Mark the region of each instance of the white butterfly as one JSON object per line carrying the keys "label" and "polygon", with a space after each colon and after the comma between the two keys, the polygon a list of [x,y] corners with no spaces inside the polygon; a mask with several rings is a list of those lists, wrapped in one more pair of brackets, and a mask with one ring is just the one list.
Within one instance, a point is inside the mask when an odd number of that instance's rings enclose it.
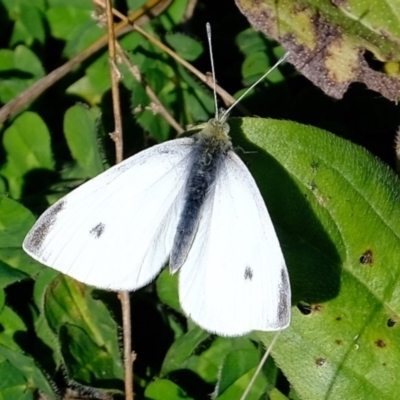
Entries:
{"label": "white butterfly", "polygon": [[50,207],[38,220],[24,240],[23,248],[33,258],[86,284],[101,288],[115,290],[136,290],[151,282],[168,262],[171,273],[179,272],[179,299],[184,312],[204,329],[225,336],[243,335],[253,330],[274,331],[287,327],[290,320],[291,295],[287,269],[275,231],[264,202],[253,178],[245,165],[232,149],[226,112],[219,118],[211,119],[202,131],[192,137],[172,140],[143,151],[106,171],[73,191]]}

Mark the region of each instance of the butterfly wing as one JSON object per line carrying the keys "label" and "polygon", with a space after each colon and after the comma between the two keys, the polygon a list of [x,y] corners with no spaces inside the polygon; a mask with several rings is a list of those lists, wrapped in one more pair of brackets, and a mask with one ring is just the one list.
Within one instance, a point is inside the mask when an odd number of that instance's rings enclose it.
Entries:
{"label": "butterfly wing", "polygon": [[143,286],[153,279],[165,263],[170,252],[183,201],[184,187],[188,171],[189,155],[193,142],[192,137],[174,140],[157,145],[143,151],[106,171],[73,191],[50,207],[38,220],[25,239],[23,247],[26,252],[40,262],[87,284],[102,288],[118,290],[132,290]]}
{"label": "butterfly wing", "polygon": [[291,298],[288,275],[285,263],[275,231],[264,202],[253,178],[245,165],[234,152],[230,151],[220,167],[213,190],[205,204],[198,230],[186,262],[181,267],[179,285],[180,302],[187,315],[206,330],[225,336],[233,336],[245,334],[253,330],[273,331],[282,329],[289,325]]}

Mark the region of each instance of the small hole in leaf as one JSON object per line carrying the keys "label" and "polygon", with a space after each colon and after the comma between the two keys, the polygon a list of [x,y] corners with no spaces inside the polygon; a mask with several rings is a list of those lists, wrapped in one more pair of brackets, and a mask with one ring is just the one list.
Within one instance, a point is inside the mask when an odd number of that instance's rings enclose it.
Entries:
{"label": "small hole in leaf", "polygon": [[390,318],[387,320],[387,326],[391,328],[392,327],[396,324],[396,321],[394,319]]}
{"label": "small hole in leaf", "polygon": [[368,249],[363,254],[359,259],[359,262],[362,264],[366,265],[370,264],[369,265],[373,263],[373,254],[372,250]]}
{"label": "small hole in leaf", "polygon": [[303,315],[307,315],[311,314],[312,309],[310,304],[305,302],[299,302],[297,305],[297,307],[299,310]]}
{"label": "small hole in leaf", "polygon": [[386,344],[384,340],[380,339],[379,339],[374,343],[378,346],[377,347],[381,348],[385,348],[386,346]]}
{"label": "small hole in leaf", "polygon": [[325,358],[317,358],[316,361],[315,360],[317,366],[323,366],[325,364],[326,360]]}
{"label": "small hole in leaf", "polygon": [[364,56],[364,58],[370,68],[375,71],[382,72],[384,65],[384,63],[380,61],[375,57],[373,53],[369,51],[365,51]]}

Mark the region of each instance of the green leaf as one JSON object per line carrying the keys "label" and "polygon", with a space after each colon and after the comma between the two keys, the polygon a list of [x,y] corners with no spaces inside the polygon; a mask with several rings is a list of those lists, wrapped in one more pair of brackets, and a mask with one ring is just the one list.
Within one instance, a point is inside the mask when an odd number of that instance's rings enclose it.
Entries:
{"label": "green leaf", "polygon": [[68,145],[73,157],[84,169],[87,173],[87,177],[93,177],[104,171],[104,169],[98,149],[98,145],[96,123],[99,114],[94,110],[90,110],[80,105],[75,105],[67,110],[64,120],[64,131]]}
{"label": "green leaf", "polygon": [[123,378],[123,369],[118,340],[118,328],[115,322],[111,317],[109,312],[100,300],[95,300],[92,296],[92,290],[77,282],[63,275],[59,275],[51,283],[46,294],[45,307],[46,316],[50,325],[59,335],[61,342],[61,349],[65,364],[71,378],[87,385],[102,383],[107,386],[107,381]]}
{"label": "green leaf", "polygon": [[54,5],[47,10],[46,15],[49,22],[52,35],[58,39],[69,40],[72,36],[76,35],[76,31],[79,31],[81,26],[85,24],[90,18],[90,9],[81,8],[74,6],[69,3],[69,6],[65,6],[65,2],[60,6]]}
{"label": "green leaf", "polygon": [[45,39],[45,30],[42,15],[40,11],[34,4],[30,3],[20,3],[20,17],[19,21],[15,24],[14,30],[11,41],[11,44],[21,43],[21,34],[22,33],[18,34],[18,25],[20,24],[19,31],[26,31],[26,37],[23,41],[28,45],[32,45],[36,39],[40,44],[43,44]]}
{"label": "green leaf", "polygon": [[[271,68],[275,62],[271,60],[268,54],[271,47],[273,47],[272,43],[268,43],[268,39],[259,32],[254,31],[254,29],[250,28],[239,33],[236,37],[236,43],[240,50],[244,54],[245,59],[242,65],[242,70],[243,84],[247,86],[251,85]],[[279,69],[274,69],[265,79],[270,82],[276,83],[284,80],[283,76],[279,71]],[[280,54],[275,56],[278,58],[284,54]],[[246,89],[242,89],[239,93],[243,92]],[[237,98],[240,94],[236,94]],[[274,54],[276,52],[274,48]]]}
{"label": "green leaf", "polygon": [[0,382],[0,398],[5,399],[14,399],[29,400],[34,398],[32,392],[26,390],[28,389],[26,380],[22,373],[9,362],[6,360],[0,360],[0,375],[2,378]]}
{"label": "green leaf", "polygon": [[166,35],[165,39],[169,45],[173,48],[178,55],[185,59],[189,61],[194,61],[202,54],[204,50],[202,45],[197,41],[183,34],[177,33],[173,33],[175,34],[170,34]]}
{"label": "green leaf", "polygon": [[253,28],[248,28],[239,33],[235,38],[235,42],[239,49],[246,57],[250,56],[255,53],[266,52],[267,48],[266,43],[266,38],[260,32],[256,32]]}
{"label": "green leaf", "polygon": [[[221,367],[217,387],[215,391],[215,398],[219,400],[227,400],[241,397],[245,391],[254,375],[260,361],[259,352],[256,348],[251,349],[240,349],[229,352],[225,358]],[[266,390],[267,380],[265,376],[260,372],[248,395],[247,399],[260,399]]]}
{"label": "green leaf", "polygon": [[52,385],[48,380],[45,375],[38,367],[32,358],[23,354],[0,345],[0,375],[2,378],[0,381],[0,397],[3,399],[34,399],[38,391],[42,392],[49,399],[57,399],[58,397],[54,391]]}
{"label": "green leaf", "polygon": [[88,3],[81,2],[86,6],[81,7],[70,4],[65,7],[65,2],[60,6],[54,6],[47,10],[46,15],[49,22],[52,35],[57,38],[65,40],[67,42],[65,50],[65,54],[70,57],[71,57],[86,49],[90,45],[92,44],[104,34],[104,30],[98,26],[96,20],[91,17],[92,7],[87,7]]}
{"label": "green leaf", "polygon": [[51,283],[59,273],[51,268],[42,268],[35,281],[34,286],[34,302],[39,312],[35,322],[35,331],[38,337],[52,352],[52,357],[56,365],[59,366],[62,364],[62,359],[60,345],[57,334],[52,330],[48,320],[46,317],[45,305],[48,288]]}
{"label": "green leaf", "polygon": [[34,83],[40,78],[44,76],[44,70],[40,60],[31,50],[23,45],[18,45],[13,51],[5,49],[0,50],[0,70],[3,74],[0,87],[0,101],[6,103],[11,100]]}
{"label": "green leaf", "polygon": [[16,68],[22,71],[29,72],[37,79],[42,78],[45,74],[42,64],[39,58],[28,48],[22,45],[20,45],[15,48],[14,55],[14,63]]}
{"label": "green leaf", "polygon": [[156,282],[157,293],[161,301],[178,312],[183,313],[180,304],[178,294],[178,274],[171,274],[168,268],[164,268],[164,269],[159,276]]}
{"label": "green leaf", "polygon": [[110,355],[107,348],[100,347],[88,334],[82,327],[65,323],[60,330],[60,336],[61,350],[64,358],[65,366],[68,376],[72,379],[90,386],[102,384],[104,389],[108,388],[116,378],[120,379],[123,377],[121,368],[121,364],[114,365],[113,359],[110,359]]}
{"label": "green leaf", "polygon": [[29,275],[26,274],[21,271],[18,270],[9,266],[0,260],[0,288],[4,288],[13,283],[25,279],[29,278]]}
{"label": "green leaf", "polygon": [[215,383],[217,380],[218,372],[223,360],[228,352],[235,349],[248,349],[254,347],[251,341],[246,337],[240,338],[224,338],[212,335],[204,331],[200,327],[195,327],[184,335],[178,338],[172,345],[168,351],[161,369],[161,374],[165,375],[177,370],[186,369],[194,372],[207,383]]}
{"label": "green leaf", "polygon": [[[270,65],[269,60],[267,56],[264,52],[256,52],[246,57],[246,58],[242,66],[242,74],[245,85],[250,85],[253,83],[265,73],[269,69]],[[269,73],[268,78],[272,77]],[[275,69],[271,74],[276,71]]]}
{"label": "green leaf", "polygon": [[26,274],[35,275],[42,267],[28,256],[22,249],[22,243],[25,236],[36,220],[30,211],[15,201],[3,195],[0,195],[0,260],[1,270],[0,287],[4,287],[11,283],[26,277]]}
{"label": "green leaf", "polygon": [[[400,231],[399,212],[400,187],[398,178],[385,166],[361,148],[319,129],[284,121],[245,118],[230,121],[232,132],[246,151],[258,146],[256,152],[245,157],[263,194],[283,249],[289,270],[294,304],[303,299],[311,304],[311,313],[307,315],[294,306],[291,325],[281,335],[273,351],[275,359],[301,398],[311,399],[364,398],[397,398],[400,393],[395,383],[398,372],[399,349],[396,345],[400,306],[400,295],[398,254]],[[271,340],[272,334],[259,334],[266,341]],[[241,131],[252,144],[239,138]]]}
{"label": "green leaf", "polygon": [[170,348],[165,358],[161,371],[162,374],[165,375],[175,370],[180,369],[200,345],[209,339],[209,334],[201,329],[196,327],[190,331],[180,338],[177,339]]}
{"label": "green leaf", "polygon": [[170,380],[163,379],[159,379],[152,382],[146,387],[145,394],[146,399],[158,400],[171,399],[193,399],[193,397],[188,396],[181,388]]}
{"label": "green leaf", "polygon": [[187,90],[183,91],[185,112],[188,116],[189,121],[197,123],[200,121],[207,121],[209,118],[215,111],[214,101],[210,91],[206,88],[202,86],[188,73],[179,67],[183,82],[187,85]]}
{"label": "green leaf", "polygon": [[23,192],[26,174],[35,169],[54,170],[54,163],[50,143],[50,135],[46,125],[42,119],[36,114],[32,112],[25,112],[18,117],[8,129],[4,132],[3,143],[5,149],[7,153],[7,162],[2,171],[3,175],[8,179],[10,195],[14,198],[20,198]]}
{"label": "green leaf", "polygon": [[67,89],[67,93],[79,95],[88,102],[93,105],[101,103],[103,94],[110,88],[110,76],[108,68],[109,64],[108,54],[104,53],[95,60],[87,67],[85,75],[80,79],[76,81]]}
{"label": "green leaf", "polygon": [[20,351],[20,345],[17,341],[18,335],[27,335],[27,329],[25,323],[18,314],[15,313],[10,307],[6,305],[1,309],[0,316],[0,324],[1,328],[0,335],[0,350],[2,345],[6,346],[9,349]]}
{"label": "green leaf", "polygon": [[15,21],[12,31],[10,42],[11,47],[12,46],[23,43],[30,47],[38,42],[43,46],[45,39],[45,31],[43,18],[42,14],[44,10],[44,3],[42,0],[29,2],[25,1],[14,1],[6,0],[2,2],[8,10],[10,18]]}
{"label": "green leaf", "polygon": [[180,24],[184,18],[186,13],[188,9],[188,4],[189,4],[188,0],[174,0],[165,11],[158,18],[161,22],[164,27],[164,29],[168,31],[175,28],[177,24]]}

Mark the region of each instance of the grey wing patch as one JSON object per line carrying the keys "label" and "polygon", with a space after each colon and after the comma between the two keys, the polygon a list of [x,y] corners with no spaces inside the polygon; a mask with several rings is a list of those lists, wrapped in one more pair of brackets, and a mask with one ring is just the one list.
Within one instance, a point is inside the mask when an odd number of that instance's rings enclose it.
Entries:
{"label": "grey wing patch", "polygon": [[97,239],[98,238],[100,238],[104,232],[105,228],[105,224],[101,222],[100,222],[89,231],[90,235]]}
{"label": "grey wing patch", "polygon": [[290,293],[290,289],[287,272],[284,266],[281,270],[281,284],[279,290],[278,314],[278,320],[283,324],[288,324],[290,316],[290,306],[291,308],[290,300],[290,296],[287,295]]}
{"label": "grey wing patch", "polygon": [[246,266],[244,273],[244,279],[247,280],[251,281],[253,279],[253,275],[254,275],[253,269],[248,266]]}
{"label": "grey wing patch", "polygon": [[31,231],[27,239],[23,246],[28,250],[34,253],[41,248],[45,240],[51,229],[54,225],[60,212],[65,209],[66,201],[64,200],[60,200],[43,215],[39,220],[34,230]]}

